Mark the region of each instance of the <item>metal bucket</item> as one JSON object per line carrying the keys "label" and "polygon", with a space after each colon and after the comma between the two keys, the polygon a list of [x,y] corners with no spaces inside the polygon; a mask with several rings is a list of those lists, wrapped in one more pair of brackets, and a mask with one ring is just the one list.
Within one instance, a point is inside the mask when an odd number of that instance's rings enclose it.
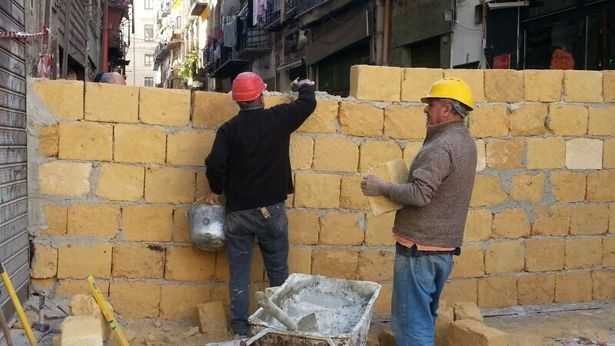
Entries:
{"label": "metal bucket", "polygon": [[196,204],[191,207],[188,213],[188,217],[190,225],[190,238],[193,244],[201,250],[210,251],[215,251],[223,246],[225,238],[224,233],[224,224],[225,212],[224,207],[216,205]]}
{"label": "metal bucket", "polygon": [[[329,318],[318,317],[321,328],[315,332],[290,331],[275,321],[260,307],[249,319],[251,333],[256,340],[253,345],[294,345],[317,346],[359,346],[366,345],[373,307],[382,286],[374,282],[337,279],[321,276],[295,273],[290,275],[283,285],[278,288],[272,295],[270,299],[283,310],[299,310],[288,305],[300,297],[310,297],[304,293],[316,289],[320,290],[324,288],[330,297],[349,297],[358,301],[358,306],[351,306],[357,312],[356,316],[352,314],[347,318],[333,315]],[[330,313],[343,313],[341,308],[335,306],[325,307],[328,303],[323,301],[323,312]],[[344,326],[339,328],[327,328],[326,323],[344,321]],[[313,305],[319,301],[313,302],[300,303],[300,305]],[[291,312],[285,311],[291,316]],[[307,312],[302,310],[302,314]]]}

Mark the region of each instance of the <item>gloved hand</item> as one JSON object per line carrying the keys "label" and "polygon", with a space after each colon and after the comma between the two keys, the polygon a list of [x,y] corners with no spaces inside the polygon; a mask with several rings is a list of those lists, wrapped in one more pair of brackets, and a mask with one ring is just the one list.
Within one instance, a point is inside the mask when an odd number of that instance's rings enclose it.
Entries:
{"label": "gloved hand", "polygon": [[310,86],[314,86],[315,84],[315,82],[308,79],[299,80],[297,77],[291,84],[291,90],[294,91],[298,91],[301,87],[305,85]]}
{"label": "gloved hand", "polygon": [[369,175],[362,178],[361,184],[361,188],[362,192],[365,196],[378,196],[383,195],[388,183],[381,178],[373,175]]}

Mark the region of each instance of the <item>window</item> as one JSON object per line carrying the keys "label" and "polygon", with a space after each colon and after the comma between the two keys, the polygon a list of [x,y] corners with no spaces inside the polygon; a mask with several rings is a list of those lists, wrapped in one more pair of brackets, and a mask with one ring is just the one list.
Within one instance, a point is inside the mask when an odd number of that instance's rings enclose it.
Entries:
{"label": "window", "polygon": [[144,0],[144,9],[149,10],[153,9],[153,0]]}
{"label": "window", "polygon": [[145,24],[144,27],[144,37],[145,41],[153,41],[154,37],[154,28],[152,24]]}
{"label": "window", "polygon": [[151,54],[145,54],[144,57],[144,66],[152,66],[153,62],[153,55]]}
{"label": "window", "polygon": [[154,81],[153,77],[144,77],[144,86],[147,87],[153,87],[154,85]]}

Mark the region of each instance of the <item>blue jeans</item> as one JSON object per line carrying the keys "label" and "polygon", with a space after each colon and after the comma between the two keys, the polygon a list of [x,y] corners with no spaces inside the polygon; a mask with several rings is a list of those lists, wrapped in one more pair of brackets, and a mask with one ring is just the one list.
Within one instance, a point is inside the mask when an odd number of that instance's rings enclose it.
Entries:
{"label": "blue jeans", "polygon": [[433,346],[435,338],[435,327],[439,298],[445,283],[452,269],[453,263],[452,254],[417,254],[415,248],[409,249],[398,244],[396,251],[392,303],[392,310],[393,330],[397,346]]}
{"label": "blue jeans", "polygon": [[284,202],[266,207],[269,216],[263,214],[259,208],[232,212],[227,214],[225,220],[225,231],[228,259],[230,270],[230,277],[229,286],[231,327],[235,334],[247,335],[249,327],[248,323],[250,299],[250,279],[253,244],[255,238],[260,248],[270,285],[275,286],[281,285],[288,278],[288,221]]}

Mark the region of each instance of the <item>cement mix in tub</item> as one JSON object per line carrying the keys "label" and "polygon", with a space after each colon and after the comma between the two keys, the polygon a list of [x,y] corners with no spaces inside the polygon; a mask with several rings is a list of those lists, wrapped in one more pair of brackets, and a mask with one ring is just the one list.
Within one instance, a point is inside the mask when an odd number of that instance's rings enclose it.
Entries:
{"label": "cement mix in tub", "polygon": [[[279,307],[287,313],[292,320],[297,321],[303,317],[313,312],[316,314],[318,325],[318,334],[325,336],[336,336],[351,333],[361,318],[368,303],[369,297],[365,297],[339,283],[319,280],[314,283],[304,287],[296,291],[294,290],[280,299]],[[268,316],[265,322],[275,329],[286,330],[286,327],[276,320]]]}

